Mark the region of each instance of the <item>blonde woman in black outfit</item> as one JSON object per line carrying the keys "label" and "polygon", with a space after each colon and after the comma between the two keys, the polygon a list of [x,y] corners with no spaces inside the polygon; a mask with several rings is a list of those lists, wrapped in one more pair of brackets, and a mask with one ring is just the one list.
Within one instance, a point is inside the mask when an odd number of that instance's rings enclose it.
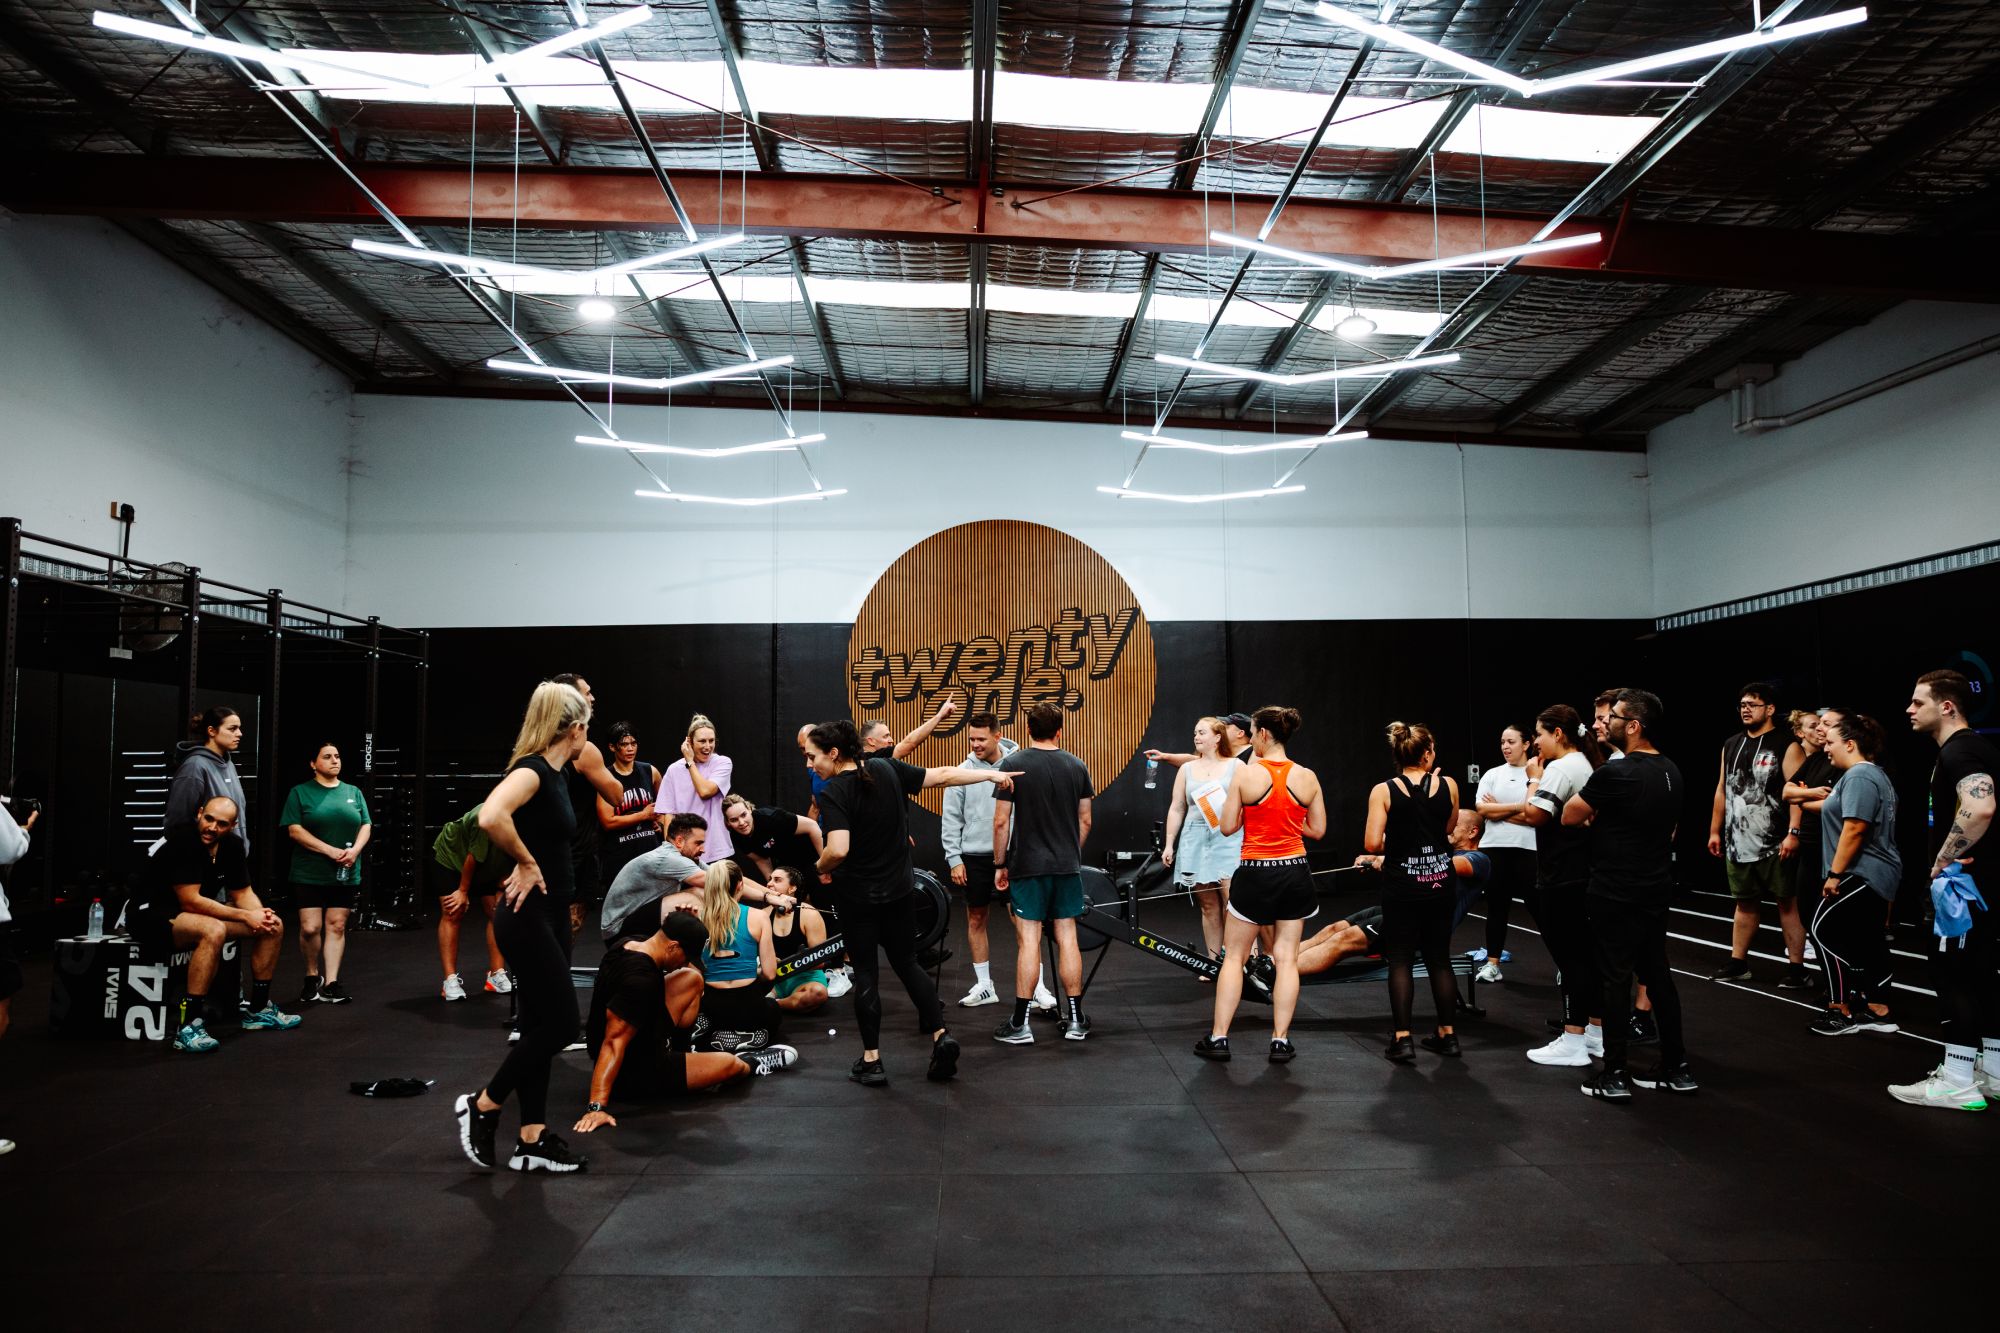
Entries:
{"label": "blonde woman in black outfit", "polygon": [[1365,852],[1383,856],[1383,952],[1388,963],[1393,1035],[1383,1054],[1393,1062],[1407,1064],[1416,1060],[1411,1034],[1415,957],[1423,955],[1438,1020],[1435,1035],[1422,1039],[1422,1046],[1448,1058],[1462,1055],[1452,1024],[1459,1000],[1451,965],[1451,931],[1456,889],[1449,836],[1459,807],[1459,791],[1453,779],[1433,773],[1436,755],[1433,737],[1427,726],[1393,722],[1386,731],[1399,775],[1371,790],[1364,840]]}
{"label": "blonde woman in black outfit", "polygon": [[569,969],[569,912],[573,883],[571,844],[578,823],[564,771],[586,746],[590,707],[574,686],[544,681],[532,696],[504,778],[482,804],[478,823],[497,851],[517,863],[501,885],[502,900],[493,917],[496,936],[515,976],[520,1038],[483,1090],[456,1099],[461,1148],[476,1165],[496,1165],[495,1140],[501,1105],[517,1092],[521,1103],[520,1135],[507,1165],[515,1171],[582,1171],[588,1163],[546,1126],[546,1109],[550,1064],[578,1032],[580,1019]]}

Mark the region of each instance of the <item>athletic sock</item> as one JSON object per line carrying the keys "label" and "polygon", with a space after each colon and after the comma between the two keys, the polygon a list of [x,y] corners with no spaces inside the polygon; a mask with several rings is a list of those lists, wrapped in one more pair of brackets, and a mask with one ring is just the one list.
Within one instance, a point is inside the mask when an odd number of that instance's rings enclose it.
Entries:
{"label": "athletic sock", "polygon": [[1081,996],[1065,996],[1066,1010],[1070,1021],[1074,1023],[1082,1021]]}
{"label": "athletic sock", "polygon": [[1953,1087],[1968,1088],[1973,1085],[1978,1051],[1968,1046],[1946,1045],[1945,1059],[1941,1067],[1943,1081]]}
{"label": "athletic sock", "polygon": [[990,962],[974,962],[972,965],[975,976],[976,983],[979,987],[990,988],[991,984],[990,975]]}
{"label": "athletic sock", "polygon": [[1028,1021],[1028,1015],[1031,1003],[1030,999],[1017,997],[1014,1002],[1012,1021],[1012,1026],[1018,1029],[1026,1025]]}
{"label": "athletic sock", "polygon": [[206,995],[191,993],[185,993],[178,1007],[178,1027],[184,1027],[191,1023],[204,1020]]}
{"label": "athletic sock", "polygon": [[271,984],[271,980],[259,980],[253,979],[252,988],[251,1005],[252,1009],[260,1011],[268,1006]]}
{"label": "athletic sock", "polygon": [[2000,1077],[2000,1038],[1988,1037],[1982,1039],[1981,1064],[1990,1077]]}

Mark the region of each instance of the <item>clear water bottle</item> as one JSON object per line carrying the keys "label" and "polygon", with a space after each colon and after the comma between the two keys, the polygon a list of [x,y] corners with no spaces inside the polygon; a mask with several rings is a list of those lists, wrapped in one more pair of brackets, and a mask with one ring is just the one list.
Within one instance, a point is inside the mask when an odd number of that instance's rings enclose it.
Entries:
{"label": "clear water bottle", "polygon": [[1145,789],[1156,789],[1158,785],[1158,777],[1159,761],[1155,758],[1148,758],[1146,766],[1144,784]]}
{"label": "clear water bottle", "polygon": [[87,933],[90,938],[101,938],[104,932],[105,914],[102,898],[94,898],[88,913],[88,929]]}
{"label": "clear water bottle", "polygon": [[[353,867],[348,864],[342,864],[336,867],[335,882],[344,885],[350,883],[353,878]],[[351,849],[353,845],[351,841],[343,845],[343,851]]]}

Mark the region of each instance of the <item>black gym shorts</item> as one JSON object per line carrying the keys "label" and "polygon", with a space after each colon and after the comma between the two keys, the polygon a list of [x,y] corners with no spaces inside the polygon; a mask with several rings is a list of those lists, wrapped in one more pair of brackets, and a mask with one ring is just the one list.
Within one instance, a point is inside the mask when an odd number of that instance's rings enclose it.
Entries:
{"label": "black gym shorts", "polygon": [[995,890],[995,868],[993,855],[966,854],[961,857],[961,864],[966,874],[966,882],[962,890],[967,908],[984,908],[990,905],[996,896],[1005,897],[1004,893]]}
{"label": "black gym shorts", "polygon": [[307,884],[293,882],[289,887],[296,907],[300,909],[331,909],[352,910],[355,906],[359,887],[357,883]]}
{"label": "black gym shorts", "polygon": [[1241,920],[1261,926],[1274,925],[1281,921],[1304,920],[1317,914],[1317,897],[1305,857],[1274,860],[1243,860],[1232,878],[1226,911]]}

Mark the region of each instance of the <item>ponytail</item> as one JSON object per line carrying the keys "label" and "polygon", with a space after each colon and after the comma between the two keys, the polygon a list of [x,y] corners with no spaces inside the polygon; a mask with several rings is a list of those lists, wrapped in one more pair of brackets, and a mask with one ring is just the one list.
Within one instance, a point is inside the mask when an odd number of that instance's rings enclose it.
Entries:
{"label": "ponytail", "polygon": [[232,707],[217,704],[211,706],[203,712],[193,714],[190,719],[190,737],[196,744],[205,744],[210,730],[219,730],[229,718],[239,716],[238,711]]}
{"label": "ponytail", "polygon": [[855,762],[858,780],[864,787],[872,786],[873,779],[868,770],[859,735],[852,721],[848,719],[837,719],[813,726],[808,733],[809,742],[824,754],[835,755],[843,762]]}
{"label": "ponytail", "polygon": [[1535,721],[1544,731],[1562,736],[1570,749],[1581,752],[1593,770],[1601,766],[1605,761],[1590,724],[1584,723],[1576,709],[1566,704],[1556,704],[1544,709],[1536,716]]}

